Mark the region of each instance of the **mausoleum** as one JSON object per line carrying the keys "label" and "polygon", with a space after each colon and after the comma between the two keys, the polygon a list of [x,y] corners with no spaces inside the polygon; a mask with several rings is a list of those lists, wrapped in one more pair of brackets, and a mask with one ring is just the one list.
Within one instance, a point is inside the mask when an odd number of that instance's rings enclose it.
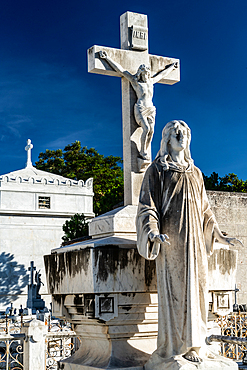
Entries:
{"label": "mausoleum", "polygon": [[40,270],[41,278],[44,283],[40,292],[48,304],[51,299],[47,295],[43,259],[43,255],[48,254],[50,250],[61,244],[63,234],[62,225],[76,213],[84,213],[86,217],[90,218],[94,217],[93,208],[93,178],[88,179],[85,183],[81,180],[77,181],[36,169],[31,163],[31,151],[32,147],[31,140],[28,140],[28,144],[25,148],[27,152],[27,160],[26,167],[0,176],[0,243],[1,247],[0,262],[0,310],[3,310],[5,306],[11,302],[17,307],[21,304],[26,305],[27,297],[27,286],[29,277],[27,271],[30,261],[34,261],[38,271]]}

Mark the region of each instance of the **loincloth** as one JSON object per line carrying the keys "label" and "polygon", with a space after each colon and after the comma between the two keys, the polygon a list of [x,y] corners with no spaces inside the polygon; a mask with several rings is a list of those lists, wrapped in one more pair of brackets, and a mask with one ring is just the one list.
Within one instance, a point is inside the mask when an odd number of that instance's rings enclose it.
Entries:
{"label": "loincloth", "polygon": [[138,104],[135,104],[134,107],[134,112],[135,118],[137,123],[140,124],[140,120],[141,121],[146,118],[150,118],[153,122],[154,120],[155,122],[156,110],[155,106],[150,107],[146,107],[142,105]]}

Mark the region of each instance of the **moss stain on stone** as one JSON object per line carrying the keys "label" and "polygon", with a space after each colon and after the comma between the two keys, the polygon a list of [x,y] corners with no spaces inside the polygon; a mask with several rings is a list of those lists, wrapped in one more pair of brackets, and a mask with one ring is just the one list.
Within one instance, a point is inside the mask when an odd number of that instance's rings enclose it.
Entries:
{"label": "moss stain on stone", "polygon": [[210,257],[208,262],[209,270],[210,271],[216,271],[218,268],[221,275],[227,274],[226,273],[230,275],[236,268],[236,262],[237,264],[236,258],[236,254],[234,250],[223,249],[219,249],[214,251],[214,252]]}
{"label": "moss stain on stone", "polygon": [[236,264],[235,251],[221,249],[217,255],[217,262],[219,265],[219,270],[221,274],[223,274],[227,273],[230,275],[232,271],[236,268]]}
{"label": "moss stain on stone", "polygon": [[51,294],[53,294],[55,290],[60,290],[61,283],[65,277],[70,278],[68,277],[73,277],[77,274],[83,270],[87,276],[88,271],[90,256],[90,248],[83,249],[85,250],[74,251],[56,254],[52,254],[44,257],[46,273],[46,276],[48,276],[48,287]]}
{"label": "moss stain on stone", "polygon": [[116,246],[109,248],[109,246],[106,248],[95,248],[94,252],[95,258],[94,267],[98,269],[97,282],[100,281],[106,282],[110,274],[116,277],[117,274],[121,272],[131,265],[132,269],[133,276],[141,271],[142,263],[142,258],[136,249],[124,249],[116,248]]}
{"label": "moss stain on stone", "polygon": [[86,249],[68,252],[66,254],[66,265],[68,273],[71,277],[75,277],[75,275],[80,274],[83,269],[84,272],[86,276],[88,272],[88,271],[90,256],[91,255],[90,248],[86,248]]}
{"label": "moss stain on stone", "polygon": [[111,274],[113,279],[116,279],[123,274],[125,269],[131,269],[133,277],[142,274],[144,263],[144,277],[146,286],[149,287],[156,275],[155,261],[149,261],[145,260],[141,257],[136,249],[122,249],[115,246],[108,246],[105,248],[96,248],[94,249],[88,248],[81,250],[67,252],[59,254],[53,254],[49,256],[45,256],[45,260],[46,272],[49,279],[48,283],[51,294],[58,290],[64,278],[72,278],[84,271],[85,275],[87,275],[89,266],[91,262],[91,253],[94,253],[94,267],[97,272],[96,281],[106,282]]}
{"label": "moss stain on stone", "polygon": [[145,283],[147,287],[150,287],[154,278],[156,279],[156,264],[155,260],[145,260]]}
{"label": "moss stain on stone", "polygon": [[107,281],[109,274],[114,275],[115,275],[118,269],[119,259],[119,249],[115,247],[116,248],[96,248],[94,249],[95,261],[95,267],[98,271],[97,278],[97,282],[100,280],[104,282]]}
{"label": "moss stain on stone", "polygon": [[44,256],[45,266],[46,272],[46,276],[48,276],[48,285],[49,291],[52,295],[54,293],[55,289],[59,290],[58,289],[64,276],[65,270],[64,258],[63,254],[52,254],[48,256]]}

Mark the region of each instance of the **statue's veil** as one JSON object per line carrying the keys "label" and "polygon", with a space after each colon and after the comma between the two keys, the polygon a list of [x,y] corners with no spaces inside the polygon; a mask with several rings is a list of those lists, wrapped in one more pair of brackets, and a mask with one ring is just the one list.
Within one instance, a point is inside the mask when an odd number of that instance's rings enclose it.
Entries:
{"label": "statue's veil", "polygon": [[174,120],[167,123],[162,132],[162,137],[160,145],[160,149],[156,155],[156,159],[160,159],[161,164],[167,169],[169,168],[168,162],[169,156],[170,158],[169,147],[169,142],[171,133],[174,128],[176,129],[180,126],[182,126],[186,129],[187,133],[188,140],[187,141],[187,145],[185,149],[185,159],[188,163],[189,164],[193,164],[193,160],[192,160],[190,151],[191,133],[190,129],[186,123],[184,121],[180,120]]}

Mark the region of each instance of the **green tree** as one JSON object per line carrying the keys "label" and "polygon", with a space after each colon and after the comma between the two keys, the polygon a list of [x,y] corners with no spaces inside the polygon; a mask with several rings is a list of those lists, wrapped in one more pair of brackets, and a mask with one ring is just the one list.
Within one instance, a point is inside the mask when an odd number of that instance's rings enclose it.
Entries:
{"label": "green tree", "polygon": [[232,173],[228,173],[230,174],[220,177],[217,173],[213,172],[210,176],[203,175],[206,189],[209,190],[221,191],[236,192],[247,192],[247,180],[243,182],[243,180],[238,178],[236,174]]}
{"label": "green tree", "polygon": [[78,238],[85,236],[88,236],[88,223],[84,214],[78,214],[78,213],[73,216],[72,216],[70,220],[66,220],[63,226],[63,230],[65,234],[62,238],[65,242]]}
{"label": "green tree", "polygon": [[77,141],[67,146],[62,150],[48,150],[39,154],[39,159],[35,164],[36,168],[63,176],[72,179],[86,181],[88,178],[93,177],[94,183],[94,211],[96,215],[102,214],[112,209],[113,206],[123,201],[123,171],[121,167],[122,161],[121,157],[109,156],[105,157],[99,153],[93,148],[82,147],[80,141]]}

